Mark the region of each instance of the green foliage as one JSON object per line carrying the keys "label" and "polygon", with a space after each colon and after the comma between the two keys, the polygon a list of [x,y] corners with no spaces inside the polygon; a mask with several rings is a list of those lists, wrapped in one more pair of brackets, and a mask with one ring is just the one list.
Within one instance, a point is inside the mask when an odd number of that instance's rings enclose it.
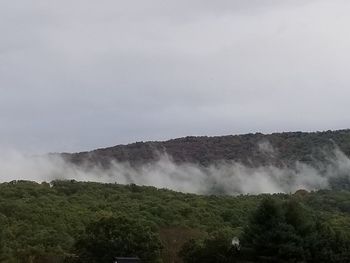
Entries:
{"label": "green foliage", "polygon": [[118,217],[105,217],[91,223],[87,226],[84,234],[80,237],[79,237],[74,246],[75,253],[73,262],[82,263],[114,263],[116,257],[126,257],[130,256],[134,257],[138,257],[144,262],[158,262],[160,257],[161,244],[158,235],[147,226],[147,222],[141,222],[122,216]]}
{"label": "green foliage", "polygon": [[212,263],[214,262],[219,263],[223,263],[236,262],[236,258],[238,254],[237,247],[232,246],[232,239],[233,235],[229,232],[216,232],[209,237],[205,239],[201,239],[197,240],[192,239],[185,243],[180,253],[181,258],[182,258],[184,263]]}
{"label": "green foliage", "polygon": [[[113,184],[88,183],[72,181],[57,181],[41,184],[23,181],[0,184],[0,238],[0,250],[1,262],[11,263],[16,262],[36,262],[62,263],[64,258],[74,255],[78,238],[82,240],[90,224],[104,218],[115,218],[120,216],[142,222],[153,231],[159,232],[164,247],[162,257],[164,262],[176,262],[179,249],[188,239],[195,238],[197,245],[211,247],[210,241],[207,245],[205,239],[213,240],[219,230],[228,229],[230,238],[240,235],[250,221],[251,215],[261,201],[267,197],[276,202],[277,207],[265,207],[264,220],[256,219],[256,224],[260,220],[266,230],[277,225],[276,233],[267,233],[281,240],[292,240],[284,250],[283,254],[296,254],[299,248],[298,244],[300,238],[309,245],[303,245],[303,249],[316,256],[318,250],[324,259],[329,252],[329,247],[333,248],[337,244],[342,244],[334,255],[338,258],[346,257],[347,238],[350,234],[350,216],[349,209],[350,191],[322,191],[292,195],[281,194],[253,196],[249,195],[235,196],[203,196],[176,192],[152,187],[128,186]],[[333,236],[328,243],[321,237],[331,235]],[[298,200],[294,205],[290,200]],[[326,247],[321,252],[319,246]],[[315,226],[316,221],[320,222]]]}
{"label": "green foliage", "polygon": [[[72,181],[55,181],[50,184],[45,183],[41,184],[24,181],[16,181],[0,184],[0,222],[4,227],[4,262],[63,262],[57,261],[74,253],[74,246],[77,238],[82,236],[88,224],[108,216],[116,217],[120,216],[145,222],[160,233],[164,229],[178,229],[182,227],[197,230],[193,232],[202,233],[211,232],[223,227],[236,228],[241,226],[260,198],[255,196],[248,197],[244,196],[234,197],[199,196],[191,194],[184,194],[152,187],[126,186],[115,184],[88,183]],[[222,216],[228,210],[235,217]],[[196,235],[189,234],[182,237],[186,240]],[[165,247],[164,251],[171,251],[172,248]],[[163,235],[163,239],[172,239]],[[174,251],[171,255],[176,255],[178,251]],[[172,242],[168,242],[169,247]]]}
{"label": "green foliage", "polygon": [[233,246],[230,242],[234,234],[226,231],[226,235],[211,235],[204,239],[191,240],[184,245],[180,253],[185,263],[207,262],[208,263],[221,262],[225,263],[238,262],[283,262],[287,263],[292,262],[329,262],[331,263],[350,262],[350,241],[349,237],[336,230],[326,223],[321,221],[317,218],[313,218],[311,212],[306,209],[295,197],[284,200],[268,197],[260,202],[260,204],[256,210],[251,216],[241,235],[239,246]]}
{"label": "green foliage", "polygon": [[275,262],[301,262],[304,260],[303,241],[302,237],[298,232],[298,223],[303,220],[298,208],[292,203],[286,205],[285,210],[281,202],[270,198],[266,198],[261,203],[256,211],[251,218],[249,223],[245,229],[241,239],[242,249],[245,253],[249,253],[256,261]]}
{"label": "green foliage", "polygon": [[350,239],[326,224],[321,222],[318,218],[312,218],[302,206],[300,203],[293,199],[282,202],[269,198],[265,198],[261,203],[249,222],[242,235],[241,242],[242,252],[246,257],[255,262],[350,262]]}

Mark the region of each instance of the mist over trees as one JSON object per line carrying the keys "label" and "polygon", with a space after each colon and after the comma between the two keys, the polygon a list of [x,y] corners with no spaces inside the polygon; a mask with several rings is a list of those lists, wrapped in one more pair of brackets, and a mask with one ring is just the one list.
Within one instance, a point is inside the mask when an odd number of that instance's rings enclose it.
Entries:
{"label": "mist over trees", "polygon": [[[66,161],[55,159],[57,155],[51,155],[53,162],[49,166],[47,160],[16,159],[25,163],[10,163],[2,167],[2,173],[19,172],[35,177],[37,172],[46,176],[51,173],[54,178],[73,175],[80,179],[95,179],[97,174],[112,178],[111,161],[119,159],[119,151],[129,157],[143,148],[130,162],[115,166],[117,174],[122,171],[129,177],[142,175],[146,178],[168,180],[168,186],[178,182],[184,191],[198,187],[208,195],[198,195],[130,184],[125,185],[79,182],[72,180],[55,180],[50,182],[14,181],[0,184],[0,254],[1,262],[88,262],[112,261],[116,256],[138,256],[146,262],[268,262],[349,262],[348,254],[350,230],[350,201],[349,182],[350,162],[349,158],[350,134],[348,130],[334,132],[312,133],[293,133],[213,137],[191,137],[160,143],[139,143],[132,145],[100,150],[87,154],[65,155]],[[149,145],[160,145],[175,154],[174,160],[138,165],[149,152]],[[236,160],[232,154],[240,153],[240,163],[209,165],[199,159],[193,160],[194,164],[188,163],[187,155],[196,158],[200,156],[214,162],[216,157],[211,157],[209,148],[221,157]],[[315,186],[322,182],[329,190],[308,191],[300,190],[292,194],[301,185]],[[272,190],[285,193],[269,195],[246,195],[228,196],[224,194],[252,193],[256,188],[258,193]],[[240,239],[239,246],[232,246],[232,238]],[[251,153],[255,164],[243,157]],[[208,179],[207,184],[201,184],[203,178]],[[277,182],[290,188],[278,187]],[[271,165],[280,159],[283,163]],[[136,173],[139,168],[144,174]],[[107,163],[100,163],[103,158]]]}
{"label": "mist over trees", "polygon": [[[350,144],[350,134],[348,130],[331,132],[307,133],[286,133],[266,135],[256,134],[233,136],[205,137],[188,137],[162,142],[139,143],[102,149],[86,153],[68,154],[53,154],[41,156],[30,157],[16,153],[0,157],[0,166],[1,180],[6,182],[19,179],[39,182],[57,180],[63,180],[92,181],[110,183],[146,185],[171,189],[176,191],[203,194],[223,194],[234,195],[238,194],[285,193],[295,192],[299,189],[313,190],[324,189],[350,189],[350,160],[349,156]],[[202,162],[197,158],[207,158],[206,162]]]}
{"label": "mist over trees", "polygon": [[163,153],[169,155],[176,164],[185,163],[198,164],[206,167],[217,162],[228,161],[238,162],[250,167],[255,167],[267,165],[273,165],[278,167],[287,165],[293,165],[297,162],[302,162],[308,164],[315,164],[328,158],[336,145],[346,156],[350,156],[350,129],[346,130],[315,132],[290,132],[266,134],[259,133],[239,135],[215,136],[211,137],[203,136],[191,136],[164,141],[138,142],[126,145],[119,145],[87,152],[75,153],[71,154],[67,153],[62,155],[64,159],[72,163],[79,165],[85,164],[96,165],[103,167],[107,167],[111,165],[111,161],[124,162],[130,163],[134,166],[146,163],[156,162]]}
{"label": "mist over trees", "polygon": [[0,263],[350,263],[350,117],[349,113],[350,79],[347,68],[350,60],[349,12],[350,1],[280,0],[196,0],[102,1],[90,0],[68,1],[0,0]]}

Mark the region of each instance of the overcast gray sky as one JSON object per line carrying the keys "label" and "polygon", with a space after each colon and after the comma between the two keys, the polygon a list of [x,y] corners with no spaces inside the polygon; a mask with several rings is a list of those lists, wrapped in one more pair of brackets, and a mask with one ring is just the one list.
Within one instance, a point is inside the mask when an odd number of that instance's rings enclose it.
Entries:
{"label": "overcast gray sky", "polygon": [[304,130],[304,131],[348,128],[350,123],[349,105],[350,91],[349,65],[350,61],[350,2],[346,0],[319,1],[305,0],[146,0],[98,0],[23,0],[0,1],[0,147],[17,149],[29,152],[78,151],[143,140],[159,140],[188,135],[217,135],[242,133]]}

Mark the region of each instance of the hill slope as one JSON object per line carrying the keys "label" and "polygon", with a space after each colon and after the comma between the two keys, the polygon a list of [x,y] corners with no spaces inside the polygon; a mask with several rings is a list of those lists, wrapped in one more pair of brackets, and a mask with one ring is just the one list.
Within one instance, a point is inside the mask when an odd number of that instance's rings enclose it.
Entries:
{"label": "hill slope", "polygon": [[313,160],[322,160],[325,151],[332,149],[337,146],[345,155],[350,156],[350,129],[344,130],[306,133],[304,132],[295,132],[275,133],[266,135],[259,133],[254,134],[221,136],[209,137],[205,136],[197,137],[187,137],[169,140],[162,142],[157,141],[145,142],[138,142],[126,145],[119,145],[112,147],[85,152],[70,154],[64,153],[63,157],[67,160],[78,165],[82,163],[98,164],[107,167],[111,160],[123,162],[129,162],[132,164],[141,164],[156,161],[161,154],[168,154],[177,163],[183,163],[185,162],[198,164],[206,166],[210,164],[222,161],[236,161],[247,165],[254,166],[273,164],[278,166],[282,164],[294,163],[297,161],[301,161],[305,163],[312,164]]}

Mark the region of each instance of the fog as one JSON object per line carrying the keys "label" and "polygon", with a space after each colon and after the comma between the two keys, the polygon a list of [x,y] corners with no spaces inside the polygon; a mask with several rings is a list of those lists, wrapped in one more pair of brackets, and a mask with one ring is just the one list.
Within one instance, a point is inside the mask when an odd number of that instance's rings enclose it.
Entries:
{"label": "fog", "polygon": [[[90,181],[108,183],[133,184],[160,187],[188,193],[207,194],[227,194],[231,195],[242,194],[277,193],[287,193],[294,192],[299,189],[312,190],[330,188],[332,180],[338,177],[347,178],[350,174],[350,159],[337,148],[327,154],[326,162],[316,162],[310,165],[301,162],[297,162],[291,165],[278,167],[271,165],[252,168],[237,162],[221,162],[205,167],[189,163],[175,164],[169,155],[161,155],[157,161],[137,166],[132,166],[128,163],[121,163],[112,161],[109,169],[103,169],[97,166],[93,167],[85,165],[77,166],[65,161],[57,155],[29,156],[16,152],[4,153],[0,155],[0,181],[5,182],[16,180],[27,180],[39,182],[57,180],[65,180]],[[258,146],[269,154],[276,154],[268,143],[263,143]]]}

